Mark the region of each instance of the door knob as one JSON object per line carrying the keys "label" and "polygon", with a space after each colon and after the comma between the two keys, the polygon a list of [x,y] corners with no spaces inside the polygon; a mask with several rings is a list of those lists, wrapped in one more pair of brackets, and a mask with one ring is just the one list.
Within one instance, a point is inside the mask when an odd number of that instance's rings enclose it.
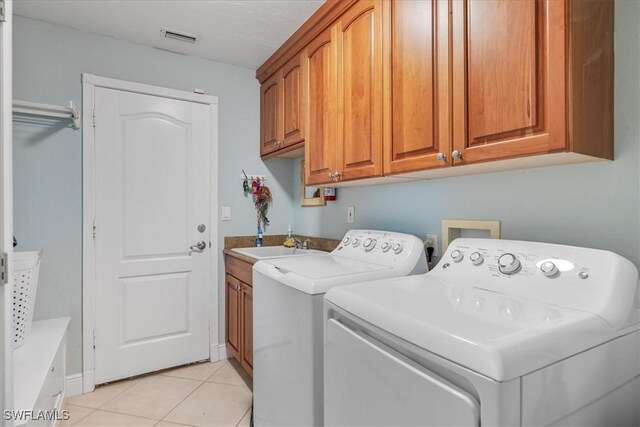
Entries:
{"label": "door knob", "polygon": [[436,156],[437,160],[442,161],[446,160],[446,155],[443,153],[438,153]]}
{"label": "door knob", "polygon": [[207,245],[205,241],[201,241],[189,247],[193,251],[203,251],[206,247]]}
{"label": "door knob", "polygon": [[452,152],[452,157],[455,159],[461,159],[462,157],[462,155],[460,151],[456,150]]}

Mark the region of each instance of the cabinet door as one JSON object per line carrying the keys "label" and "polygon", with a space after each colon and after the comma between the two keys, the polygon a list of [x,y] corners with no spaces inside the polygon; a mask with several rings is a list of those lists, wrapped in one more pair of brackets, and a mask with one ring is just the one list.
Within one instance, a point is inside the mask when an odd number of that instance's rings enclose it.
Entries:
{"label": "cabinet door", "polygon": [[252,287],[245,284],[243,284],[241,297],[242,301],[241,305],[242,307],[241,313],[242,317],[242,340],[241,363],[242,365],[249,374],[252,374],[253,360],[253,304]]}
{"label": "cabinet door", "polygon": [[382,137],[383,125],[382,121],[383,83],[382,77],[383,65],[381,1],[362,0],[346,11],[338,20],[336,26],[337,74],[337,143],[337,161],[341,180],[348,180],[382,175]]}
{"label": "cabinet door", "polygon": [[453,161],[455,165],[565,150],[566,145],[565,128],[565,2],[554,0],[454,0],[452,4],[452,25],[453,55],[452,59],[453,119],[453,148],[461,153],[461,158]]}
{"label": "cabinet door", "polygon": [[305,149],[305,169],[306,184],[311,185],[331,182],[333,180],[328,176],[336,170],[336,133],[335,110],[336,95],[335,90],[335,51],[331,31],[327,30],[312,41],[303,52],[303,64],[306,108]]}
{"label": "cabinet door", "polygon": [[281,83],[283,91],[283,106],[282,110],[283,118],[283,147],[290,146],[304,141],[304,105],[303,101],[304,97],[303,92],[303,75],[300,55],[296,55],[282,68],[282,78]]}
{"label": "cabinet door", "polygon": [[261,141],[260,152],[261,156],[271,153],[278,149],[281,142],[283,132],[282,111],[282,93],[280,81],[280,72],[277,72],[261,85],[261,104],[260,108],[261,114]]}
{"label": "cabinet door", "polygon": [[241,333],[240,322],[241,282],[237,279],[227,274],[226,279],[226,333],[227,349],[236,359],[240,360],[240,337]]}
{"label": "cabinet door", "polygon": [[[399,173],[450,165],[449,94],[449,9],[447,0],[396,0],[384,3],[386,20],[383,35],[390,52],[384,54],[390,58],[385,71],[389,74],[391,84],[386,88],[385,101],[385,122],[390,122],[385,139],[385,173]],[[444,154],[438,159],[438,153]]]}

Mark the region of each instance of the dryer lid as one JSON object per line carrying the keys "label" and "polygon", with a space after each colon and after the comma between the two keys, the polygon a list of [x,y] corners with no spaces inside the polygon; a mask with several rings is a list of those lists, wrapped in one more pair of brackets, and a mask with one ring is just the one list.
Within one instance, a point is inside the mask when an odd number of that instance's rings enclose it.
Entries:
{"label": "dryer lid", "polygon": [[614,332],[604,320],[594,314],[513,297],[490,291],[443,281],[428,274],[383,280],[332,289],[325,297],[328,302],[385,331],[417,346],[498,381],[506,381],[536,370],[610,339]]}

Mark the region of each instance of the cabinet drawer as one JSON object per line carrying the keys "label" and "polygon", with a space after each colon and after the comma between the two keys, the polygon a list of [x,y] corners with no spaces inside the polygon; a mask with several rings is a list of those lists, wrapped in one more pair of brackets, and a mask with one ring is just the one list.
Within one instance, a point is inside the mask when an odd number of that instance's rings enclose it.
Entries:
{"label": "cabinet drawer", "polygon": [[225,265],[226,269],[226,273],[233,276],[238,279],[242,282],[252,287],[252,270],[253,264],[243,261],[231,256],[226,256]]}
{"label": "cabinet drawer", "polygon": [[[65,349],[64,344],[65,340],[63,339],[51,365],[48,372],[42,388],[33,408],[34,412],[43,411],[61,410],[65,392]],[[54,426],[55,420],[45,421],[39,421],[31,421],[28,425],[40,426],[47,425]]]}

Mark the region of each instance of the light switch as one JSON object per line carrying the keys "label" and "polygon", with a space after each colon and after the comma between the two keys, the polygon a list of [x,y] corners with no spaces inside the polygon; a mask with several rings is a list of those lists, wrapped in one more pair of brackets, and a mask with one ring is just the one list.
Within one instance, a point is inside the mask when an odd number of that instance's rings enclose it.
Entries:
{"label": "light switch", "polygon": [[221,218],[222,216],[222,221],[230,221],[231,219],[231,211],[230,207],[226,206],[228,207],[222,207],[222,213]]}

